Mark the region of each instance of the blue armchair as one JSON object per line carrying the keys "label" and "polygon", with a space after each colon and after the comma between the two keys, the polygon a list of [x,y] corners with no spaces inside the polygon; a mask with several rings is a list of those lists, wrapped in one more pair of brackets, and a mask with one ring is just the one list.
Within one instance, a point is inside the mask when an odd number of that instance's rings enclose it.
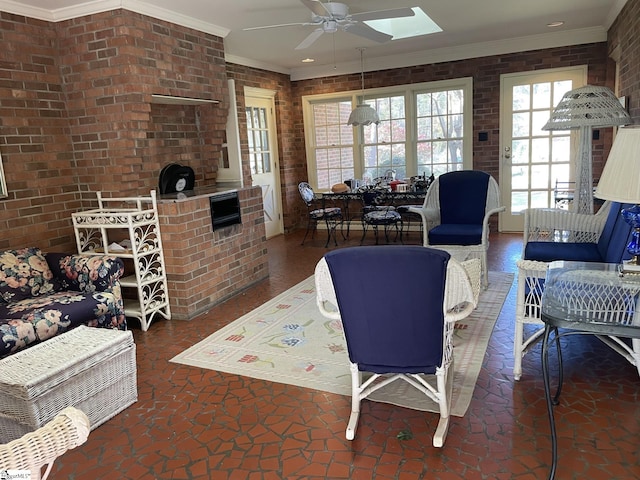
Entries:
{"label": "blue armchair", "polygon": [[487,260],[487,252],[489,245],[489,220],[492,215],[504,211],[505,207],[500,205],[500,192],[498,184],[492,176],[485,172],[474,170],[463,170],[443,174],[436,178],[428,189],[422,208],[410,207],[409,212],[418,214],[422,217],[423,235],[423,245],[446,250],[453,254],[462,249],[471,256],[481,260],[483,276],[483,283],[486,287],[488,281]]}
{"label": "blue armchair", "polygon": [[[352,408],[346,432],[347,439],[353,440],[359,418],[361,401],[380,388],[396,380],[404,380],[422,392],[439,405],[440,419],[433,440],[434,446],[439,447],[443,445],[448,429],[452,382],[449,372],[453,354],[452,336],[454,322],[468,316],[476,306],[480,283],[480,262],[476,259],[466,262],[468,270],[444,251],[418,246],[401,246],[385,245],[346,248],[330,252],[317,264],[315,275],[318,307],[325,317],[342,320],[349,356],[352,381]],[[381,291],[380,284],[380,272],[392,276],[392,281],[387,281]],[[362,372],[372,372],[372,376],[363,381]]]}

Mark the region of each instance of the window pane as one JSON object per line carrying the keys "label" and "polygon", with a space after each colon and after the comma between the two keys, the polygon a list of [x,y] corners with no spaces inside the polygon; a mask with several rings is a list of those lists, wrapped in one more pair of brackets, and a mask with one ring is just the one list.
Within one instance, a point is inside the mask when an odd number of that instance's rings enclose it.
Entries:
{"label": "window pane", "polygon": [[406,172],[406,139],[405,96],[398,96],[380,97],[370,101],[375,104],[380,120],[378,125],[373,124],[363,128],[364,154],[364,177],[373,179],[384,176],[385,172],[390,169],[396,170],[396,178],[401,179],[405,178]]}
{"label": "window pane", "polygon": [[313,131],[313,137],[315,148],[316,185],[318,189],[328,190],[332,185],[354,178],[353,135],[353,127],[346,125],[351,109],[351,101],[328,101],[321,103],[312,104],[314,122]]}
{"label": "window pane", "polygon": [[464,92],[460,89],[453,89],[416,94],[417,116],[417,158],[418,174],[437,175],[450,171],[460,170],[463,162],[463,124]]}

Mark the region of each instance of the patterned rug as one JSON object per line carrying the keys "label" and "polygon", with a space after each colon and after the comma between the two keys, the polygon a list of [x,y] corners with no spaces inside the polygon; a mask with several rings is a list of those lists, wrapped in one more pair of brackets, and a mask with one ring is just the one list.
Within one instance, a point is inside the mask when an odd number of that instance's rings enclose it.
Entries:
{"label": "patterned rug", "polygon": [[[348,356],[340,322],[328,320],[320,314],[316,306],[314,280],[312,276],[240,318],[173,358],[172,362],[350,396],[351,390]],[[489,272],[489,288],[481,292],[477,309],[466,319],[457,323],[454,338],[454,365],[452,415],[463,416],[468,408],[493,328],[513,281],[513,273]],[[373,394],[369,399],[420,410],[436,412],[438,406],[405,382],[396,381]]]}

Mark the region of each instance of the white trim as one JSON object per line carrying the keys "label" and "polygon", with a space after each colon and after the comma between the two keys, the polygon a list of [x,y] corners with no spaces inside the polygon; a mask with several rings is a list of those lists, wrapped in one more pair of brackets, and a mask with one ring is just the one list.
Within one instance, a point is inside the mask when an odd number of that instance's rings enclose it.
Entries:
{"label": "white trim", "polygon": [[227,143],[223,145],[223,149],[226,145],[229,164],[229,168],[223,168],[218,165],[216,182],[239,182],[242,187],[244,184],[243,179],[240,137],[239,130],[239,122],[237,104],[237,98],[235,88],[235,80],[228,78],[229,104],[226,127],[226,135]]}
{"label": "white trim", "polygon": [[151,17],[224,38],[230,33],[230,29],[207,22],[167,9],[138,0],[95,0],[72,6],[56,9],[46,9],[24,4],[13,0],[0,0],[0,10],[14,14],[51,22],[57,22],[118,9],[124,9]]}

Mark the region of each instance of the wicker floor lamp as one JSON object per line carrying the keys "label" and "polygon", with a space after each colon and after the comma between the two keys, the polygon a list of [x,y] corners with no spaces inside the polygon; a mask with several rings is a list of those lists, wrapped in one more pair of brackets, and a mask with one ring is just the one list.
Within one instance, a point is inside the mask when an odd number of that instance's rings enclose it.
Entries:
{"label": "wicker floor lamp", "polygon": [[542,130],[562,130],[579,129],[579,145],[575,164],[576,170],[576,185],[573,203],[575,212],[584,213],[593,213],[593,185],[592,162],[592,128],[625,125],[631,123],[631,118],[613,92],[608,87],[587,85],[567,92],[555,108],[550,118]]}

